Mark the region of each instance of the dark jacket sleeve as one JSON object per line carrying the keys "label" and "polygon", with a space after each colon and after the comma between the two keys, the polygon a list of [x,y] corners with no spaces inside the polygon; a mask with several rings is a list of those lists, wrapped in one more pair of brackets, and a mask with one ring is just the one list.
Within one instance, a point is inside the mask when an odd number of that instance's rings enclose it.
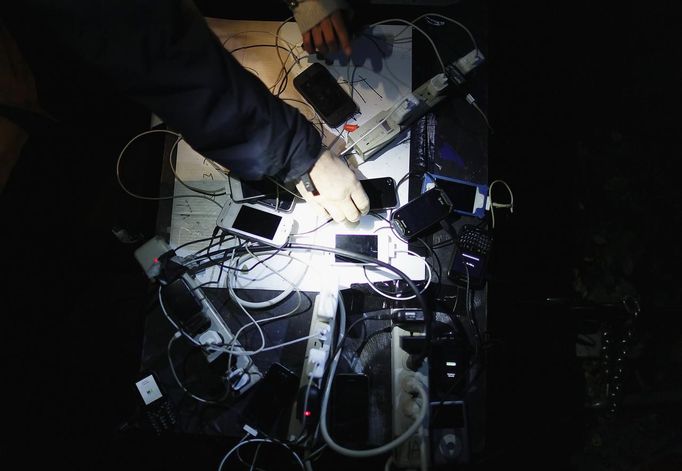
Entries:
{"label": "dark jacket sleeve", "polygon": [[197,152],[217,162],[246,179],[260,179],[267,175],[291,182],[310,169],[321,152],[321,140],[318,132],[299,111],[272,95],[260,80],[241,66],[223,47],[218,39],[209,29],[204,18],[189,0],[131,0],[123,1],[101,0],[22,0],[33,24],[49,32],[50,38],[71,54],[75,54],[98,69],[118,88],[146,106],[182,135]]}

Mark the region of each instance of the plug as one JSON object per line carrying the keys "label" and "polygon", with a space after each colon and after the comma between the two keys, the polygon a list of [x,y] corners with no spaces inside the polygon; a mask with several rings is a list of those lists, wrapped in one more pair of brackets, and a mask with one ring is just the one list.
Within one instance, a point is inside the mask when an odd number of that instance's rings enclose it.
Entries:
{"label": "plug", "polygon": [[387,251],[388,259],[391,260],[396,258],[397,256],[397,243],[388,242],[387,247]]}
{"label": "plug", "polygon": [[333,290],[322,290],[315,299],[313,310],[313,316],[319,318],[324,321],[327,321],[334,318],[338,305],[338,289]]}
{"label": "plug", "polygon": [[331,328],[328,324],[324,323],[321,323],[320,327],[317,333],[320,339],[323,344],[327,343],[328,339],[328,335],[330,332]]}
{"label": "plug", "polygon": [[314,348],[310,350],[308,356],[308,362],[313,365],[312,369],[310,371],[309,375],[313,378],[320,378],[323,376],[326,363],[328,356],[328,349]]}
{"label": "plug", "polygon": [[457,68],[463,75],[467,74],[477,67],[483,63],[485,59],[483,55],[480,50],[474,49],[464,56],[459,59],[454,63]]}

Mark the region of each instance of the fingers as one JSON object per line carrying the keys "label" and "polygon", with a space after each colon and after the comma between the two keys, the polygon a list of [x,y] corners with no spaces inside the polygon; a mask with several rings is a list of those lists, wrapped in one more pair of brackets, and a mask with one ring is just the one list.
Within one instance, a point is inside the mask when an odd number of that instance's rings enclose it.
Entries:
{"label": "fingers", "polygon": [[340,43],[340,45],[346,56],[350,56],[352,51],[349,36],[346,29],[344,20],[343,15],[341,11],[337,11],[331,15],[331,22],[338,38]]}
{"label": "fingers", "polygon": [[314,197],[310,198],[312,199],[305,201],[310,204],[319,215],[320,216],[327,219],[331,218],[330,214],[323,206],[313,199]]}
{"label": "fingers", "polygon": [[326,45],[323,40],[322,29],[317,25],[311,29],[314,43],[317,50],[321,53],[326,53],[327,49]]}
{"label": "fingers", "polygon": [[345,200],[338,205],[343,214],[346,219],[351,222],[355,222],[359,220],[360,216],[360,212],[353,202],[350,197]]}
{"label": "fingers", "polygon": [[328,48],[331,52],[335,52],[337,49],[337,42],[333,24],[329,17],[321,21],[320,24],[322,31],[323,38]]}
{"label": "fingers", "polygon": [[310,54],[317,52],[324,53],[331,52],[335,52],[340,46],[346,56],[350,56],[352,51],[350,43],[350,39],[346,28],[343,13],[339,10],[324,19],[319,23],[303,34],[303,49]]}
{"label": "fingers", "polygon": [[303,34],[303,46],[304,50],[310,54],[314,54],[315,53],[315,49],[314,45],[312,41],[312,35],[310,30]]}
{"label": "fingers", "polygon": [[351,198],[354,205],[361,214],[365,215],[369,212],[370,204],[368,196],[360,184],[358,187],[350,194]]}

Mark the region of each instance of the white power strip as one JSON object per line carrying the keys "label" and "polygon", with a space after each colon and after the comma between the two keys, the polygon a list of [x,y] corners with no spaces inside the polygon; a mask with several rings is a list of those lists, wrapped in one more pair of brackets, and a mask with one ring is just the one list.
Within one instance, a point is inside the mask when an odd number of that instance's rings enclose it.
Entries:
{"label": "white power strip", "polygon": [[483,63],[485,59],[480,50],[475,49],[447,66],[445,73],[441,73],[433,77],[414,90],[411,94],[406,95],[392,108],[381,111],[348,135],[347,142],[347,152],[354,151],[346,158],[349,164],[356,167],[389,144],[404,130],[446,98],[446,90],[450,82],[460,86],[465,80],[465,76]]}
{"label": "white power strip", "polygon": [[[339,299],[338,284],[331,283],[316,296],[311,319],[309,335],[323,333],[321,337],[316,336],[309,339],[306,348],[306,359],[303,364],[299,385],[299,388],[307,387],[311,378],[322,378],[326,364],[330,360],[329,355],[331,344],[334,338],[335,320]],[[303,423],[296,413],[299,404],[295,404],[292,408],[289,424],[289,439],[294,441],[301,433]]]}
{"label": "white power strip", "polygon": [[[412,425],[422,407],[429,407],[429,404],[418,404],[412,385],[416,380],[428,394],[428,362],[426,358],[417,371],[413,371],[406,367],[408,355],[400,346],[400,336],[409,336],[410,332],[394,326],[391,347],[391,361],[393,401],[393,415],[392,419],[393,436],[399,436]],[[427,468],[430,455],[430,447],[427,411],[427,417],[417,433],[393,451],[393,464],[395,468],[402,469],[408,468],[413,469],[420,468],[422,460],[426,460]]]}
{"label": "white power strip", "polygon": [[432,109],[446,97],[444,92],[447,86],[447,79],[445,74],[438,74],[404,97],[392,108],[381,111],[348,135],[347,142],[348,147],[353,149],[354,153],[347,158],[350,164],[356,166],[368,159],[374,154],[382,149],[396,138],[401,132],[409,127],[412,123]]}

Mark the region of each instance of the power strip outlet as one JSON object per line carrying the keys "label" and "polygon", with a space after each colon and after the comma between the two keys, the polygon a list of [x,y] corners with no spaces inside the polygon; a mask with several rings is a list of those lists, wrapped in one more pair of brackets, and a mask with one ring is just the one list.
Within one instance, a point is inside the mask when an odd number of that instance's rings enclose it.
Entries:
{"label": "power strip outlet", "polygon": [[350,134],[347,139],[347,147],[353,148],[354,152],[348,158],[349,164],[356,167],[393,141],[402,131],[406,129],[419,118],[431,110],[446,97],[445,91],[448,83],[447,77],[441,73],[429,80],[401,99],[396,108],[381,111]]}
{"label": "power strip outlet", "polygon": [[390,143],[401,131],[400,126],[389,116],[390,110],[385,110],[378,113],[368,121],[364,123],[347,136],[347,145],[354,148],[354,152],[347,157],[347,160],[350,165],[356,167]]}
{"label": "power strip outlet", "polygon": [[[428,398],[428,362],[426,358],[417,371],[410,370],[406,365],[408,355],[400,346],[400,336],[409,336],[411,332],[395,327],[393,331],[391,346],[391,366],[392,376],[393,410],[392,425],[394,438],[400,435],[412,425],[421,407],[429,407],[429,403],[421,405],[413,395],[411,385],[414,381],[418,381],[427,393]],[[415,469],[421,467],[422,453],[426,453],[427,465],[429,458],[428,412],[427,417],[418,432],[393,451],[393,464],[396,469]]]}
{"label": "power strip outlet", "polygon": [[[322,334],[308,339],[305,358],[303,365],[300,379],[299,388],[306,388],[311,378],[321,378],[327,361],[329,361],[330,343],[334,340],[335,330],[335,320],[339,299],[338,283],[331,282],[323,288],[315,298],[313,312],[310,325],[309,335]],[[301,418],[296,415],[297,405],[293,405],[289,422],[289,439],[294,440],[300,435],[303,425]]]}
{"label": "power strip outlet", "polygon": [[[210,319],[211,325],[207,330],[193,337],[198,343],[207,344],[223,343],[227,344],[233,341],[234,336],[224,320],[206,296],[202,293],[200,297],[203,313]],[[237,394],[241,395],[259,381],[262,375],[256,365],[245,356],[239,355],[233,355],[235,363],[233,370],[226,372],[226,377],[235,377],[233,373],[237,370],[248,374],[240,374],[237,380],[228,379],[230,388]],[[154,267],[158,266],[158,257],[172,250],[164,240],[158,237],[153,237],[135,251],[134,256],[151,279],[156,271]],[[197,280],[185,273],[182,278],[190,288],[196,291],[200,291],[201,287]],[[221,355],[220,351],[206,349],[204,352],[208,361],[213,362]],[[244,351],[239,342],[235,341],[232,347],[235,351]],[[177,261],[182,262],[179,256]]]}

